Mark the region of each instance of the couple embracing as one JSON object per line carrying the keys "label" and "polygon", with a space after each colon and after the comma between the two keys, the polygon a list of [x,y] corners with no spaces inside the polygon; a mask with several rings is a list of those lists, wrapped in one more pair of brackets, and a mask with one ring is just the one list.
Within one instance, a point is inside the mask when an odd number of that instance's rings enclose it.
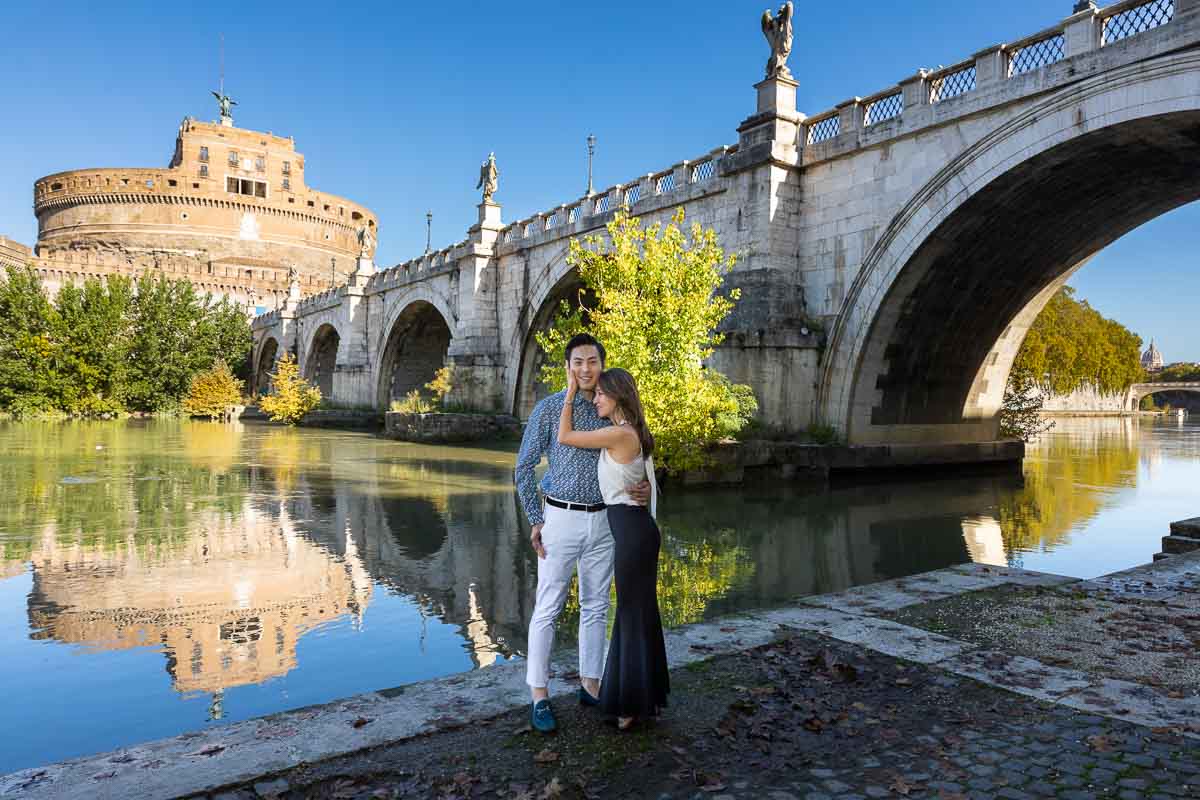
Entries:
{"label": "couple embracing", "polygon": [[[566,350],[567,389],[540,401],[527,422],[514,476],[520,499],[531,526],[531,544],[538,557],[538,578],[534,613],[530,622],[526,680],[532,692],[532,726],[543,733],[553,731],[557,724],[548,698],[549,666],[555,623],[568,594],[571,577],[578,570],[579,602],[579,703],[597,707],[623,730],[666,707],[669,679],[656,587],[660,535],[655,519],[657,495],[652,454],[655,441],[647,428],[635,381],[624,369],[605,369],[605,349],[595,338],[582,333],[569,340]],[[606,660],[604,652],[610,589],[615,574],[618,610]],[[539,486],[534,471],[545,454],[550,464]]]}

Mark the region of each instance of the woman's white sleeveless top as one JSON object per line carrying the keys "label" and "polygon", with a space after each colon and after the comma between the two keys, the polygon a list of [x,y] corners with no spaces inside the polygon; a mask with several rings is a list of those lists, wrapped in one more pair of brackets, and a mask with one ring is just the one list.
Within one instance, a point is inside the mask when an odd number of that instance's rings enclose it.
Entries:
{"label": "woman's white sleeveless top", "polygon": [[609,456],[607,449],[602,449],[598,465],[598,480],[604,501],[608,505],[639,505],[628,493],[625,488],[648,479],[651,487],[650,510],[652,517],[656,517],[657,495],[658,491],[654,474],[653,457],[644,458],[639,450],[639,456],[627,464],[618,463]]}

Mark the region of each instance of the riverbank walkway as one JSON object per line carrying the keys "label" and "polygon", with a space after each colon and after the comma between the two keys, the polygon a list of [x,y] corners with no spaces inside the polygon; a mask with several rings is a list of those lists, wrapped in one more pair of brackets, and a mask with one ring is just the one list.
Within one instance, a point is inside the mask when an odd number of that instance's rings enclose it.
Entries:
{"label": "riverbank walkway", "polygon": [[1086,581],[1008,568],[970,564],[801,600],[791,607],[748,613],[669,631],[667,644],[673,680],[672,706],[663,718],[624,735],[573,702],[572,653],[561,654],[552,688],[562,731],[547,738],[528,730],[522,663],[509,664],[211,729],[96,756],[0,776],[0,798],[210,798],[228,800],[259,798],[609,798],[933,798],[1200,798],[1200,671],[1194,655],[1200,642],[1200,552]]}

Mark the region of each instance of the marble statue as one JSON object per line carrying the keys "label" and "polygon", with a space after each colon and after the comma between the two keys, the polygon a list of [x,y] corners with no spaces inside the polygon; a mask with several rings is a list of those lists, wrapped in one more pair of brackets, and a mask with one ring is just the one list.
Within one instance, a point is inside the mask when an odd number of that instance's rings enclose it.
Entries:
{"label": "marble statue", "polygon": [[374,247],[374,239],[368,226],[364,226],[358,229],[357,234],[358,241],[360,245],[360,258],[370,258],[372,252]]}
{"label": "marble statue", "polygon": [[786,64],[792,48],[793,34],[792,25],[793,3],[789,1],[784,3],[779,9],[774,19],[769,9],[764,11],[761,23],[763,32],[771,48],[771,56],[766,65],[766,78],[793,78]]}
{"label": "marble statue", "polygon": [[499,172],[496,166],[494,152],[489,154],[488,159],[480,166],[479,180],[475,189],[483,188],[483,202],[490,202],[497,189]]}

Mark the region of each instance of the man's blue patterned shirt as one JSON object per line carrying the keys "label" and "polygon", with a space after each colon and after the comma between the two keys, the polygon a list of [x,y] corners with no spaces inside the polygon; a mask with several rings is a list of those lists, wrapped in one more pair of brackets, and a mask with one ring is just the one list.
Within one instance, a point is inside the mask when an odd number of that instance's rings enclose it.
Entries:
{"label": "man's blue patterned shirt", "polygon": [[[535,470],[544,455],[548,456],[549,466],[540,484],[541,494],[565,501],[586,504],[597,504],[604,501],[598,482],[598,463],[600,451],[596,449],[584,449],[558,444],[557,439],[559,421],[566,394],[564,390],[543,399],[536,406],[526,425],[515,469],[515,481],[522,506],[531,526],[544,522],[542,503],[539,498]],[[573,425],[575,430],[592,431],[611,425],[608,421],[599,417],[593,403],[577,393],[573,408]]]}

